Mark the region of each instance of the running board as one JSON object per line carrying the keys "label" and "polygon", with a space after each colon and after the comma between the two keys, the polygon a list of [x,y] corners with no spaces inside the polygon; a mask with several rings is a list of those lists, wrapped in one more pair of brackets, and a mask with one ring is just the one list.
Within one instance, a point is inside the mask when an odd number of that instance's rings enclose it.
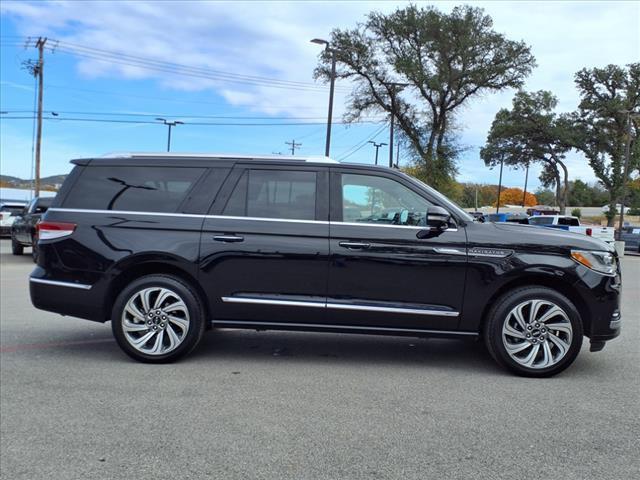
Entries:
{"label": "running board", "polygon": [[422,336],[452,338],[479,338],[479,332],[420,329],[369,326],[302,323],[270,322],[242,321],[235,320],[210,320],[211,327],[265,330],[278,330],[301,331],[342,333],[369,334],[375,334],[405,336]]}

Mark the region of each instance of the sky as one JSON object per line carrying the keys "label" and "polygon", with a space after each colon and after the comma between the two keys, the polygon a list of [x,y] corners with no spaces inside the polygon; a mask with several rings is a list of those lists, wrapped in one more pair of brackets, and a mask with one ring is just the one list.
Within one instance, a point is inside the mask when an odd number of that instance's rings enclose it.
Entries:
{"label": "sky", "polygon": [[[127,151],[165,151],[168,128],[153,120],[158,117],[190,123],[173,128],[171,151],[255,154],[288,153],[286,142],[301,142],[300,155],[324,155],[328,87],[313,80],[313,71],[321,47],[308,41],[313,38],[328,38],[332,28],[352,28],[371,11],[391,12],[406,2],[322,2],[70,1],[36,2],[3,0],[0,4],[0,112],[0,143],[0,173],[30,179],[32,171],[33,120],[14,117],[31,117],[34,105],[34,79],[23,67],[23,62],[37,57],[34,47],[24,48],[24,37],[48,37],[45,55],[44,121],[42,151],[42,177],[70,171],[69,159]],[[560,2],[466,2],[482,8],[493,18],[495,30],[514,40],[523,40],[530,45],[538,65],[526,82],[524,90],[549,89],[559,97],[558,111],[572,111],[579,103],[572,76],[582,68],[628,63],[640,60],[640,2]],[[513,89],[474,100],[459,111],[460,141],[468,149],[459,157],[459,181],[497,183],[498,171],[486,168],[478,155],[497,110],[510,106]],[[331,157],[345,161],[373,163],[374,147],[365,141],[388,142],[388,131],[377,116],[368,123],[349,125],[337,124],[333,127]],[[156,69],[141,68],[139,62],[113,63],[86,47],[138,57],[150,61],[189,65],[196,76],[179,75],[165,63]],[[596,180],[586,161],[580,154],[570,154],[567,161],[571,179]],[[350,87],[348,83],[337,82],[334,120],[340,123]],[[523,187],[524,171],[505,169],[504,184]],[[105,118],[149,123],[68,121],[61,118]],[[463,2],[424,2],[447,12]],[[539,187],[537,166],[529,173],[530,190]],[[385,146],[379,150],[383,162],[389,156]]]}

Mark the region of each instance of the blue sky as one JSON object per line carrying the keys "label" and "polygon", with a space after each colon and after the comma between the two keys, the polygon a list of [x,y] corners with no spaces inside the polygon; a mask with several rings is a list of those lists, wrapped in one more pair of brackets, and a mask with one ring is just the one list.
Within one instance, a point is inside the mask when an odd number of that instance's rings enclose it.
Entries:
{"label": "blue sky", "polygon": [[[302,142],[301,155],[323,155],[328,89],[313,82],[312,73],[320,47],[308,42],[313,37],[327,38],[332,28],[352,26],[371,10],[391,11],[403,2],[199,2],[93,1],[21,2],[1,1],[0,111],[21,112],[4,114],[0,126],[0,173],[26,178],[31,176],[32,121],[7,119],[11,116],[28,116],[33,107],[33,79],[21,67],[22,62],[35,57],[35,49],[16,46],[17,36],[46,36],[63,42],[231,73],[300,82],[301,89],[280,88],[191,77],[101,61],[60,48],[46,53],[44,110],[59,112],[58,118],[101,117],[113,112],[147,115],[142,117],[116,115],[110,118],[154,121],[155,115],[186,122],[251,123],[306,123],[302,125],[260,126],[182,125],[173,130],[172,151],[265,154],[288,151],[284,141]],[[578,102],[572,75],[581,68],[633,62],[640,58],[640,2],[565,2],[477,2],[494,18],[494,28],[511,38],[529,43],[539,65],[527,81],[526,90],[550,89],[560,97],[560,111],[573,110]],[[99,123],[48,120],[44,122],[42,175],[68,173],[68,159],[117,151],[163,151],[166,147],[166,126],[151,124]],[[459,160],[459,180],[496,183],[498,173],[485,168],[478,155],[496,111],[510,104],[512,90],[478,99],[460,111],[461,141],[470,148]],[[331,157],[342,158],[379,129],[380,124],[361,124],[349,126],[334,125]],[[582,156],[573,153],[568,160],[571,177],[590,181],[595,178]],[[372,163],[374,147],[367,145],[348,156],[347,161]],[[349,86],[341,84],[336,95],[336,120],[340,120]],[[523,172],[506,171],[505,184],[516,186],[523,184]],[[446,12],[460,2],[432,2]],[[386,128],[375,137],[375,141],[389,142]],[[532,187],[538,186],[537,169],[529,176]],[[202,117],[260,117],[254,119]],[[388,154],[384,146],[380,153],[384,159]]]}

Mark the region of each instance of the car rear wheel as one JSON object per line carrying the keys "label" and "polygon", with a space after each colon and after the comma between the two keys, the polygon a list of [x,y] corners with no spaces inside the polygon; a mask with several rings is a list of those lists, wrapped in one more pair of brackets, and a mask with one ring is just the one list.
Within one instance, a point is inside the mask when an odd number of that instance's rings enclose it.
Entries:
{"label": "car rear wheel", "polygon": [[39,253],[38,251],[37,240],[38,239],[34,238],[32,240],[32,258],[34,263],[37,263],[38,259],[38,255]]}
{"label": "car rear wheel", "polygon": [[16,239],[12,236],[11,240],[12,254],[15,255],[23,255],[24,251],[24,247],[16,241]]}
{"label": "car rear wheel", "polygon": [[193,288],[181,279],[167,275],[149,275],[134,281],[121,292],[114,305],[112,316],[112,329],[119,346],[131,357],[142,362],[155,363],[165,363],[174,361],[193,350],[199,342],[203,334],[205,325],[205,315],[201,302]]}
{"label": "car rear wheel", "polygon": [[561,372],[573,363],[581,348],[583,337],[582,323],[578,311],[569,299],[555,290],[544,287],[524,287],[513,290],[501,297],[495,304],[489,313],[484,334],[486,345],[493,358],[502,366],[520,375],[534,377],[548,377]]}

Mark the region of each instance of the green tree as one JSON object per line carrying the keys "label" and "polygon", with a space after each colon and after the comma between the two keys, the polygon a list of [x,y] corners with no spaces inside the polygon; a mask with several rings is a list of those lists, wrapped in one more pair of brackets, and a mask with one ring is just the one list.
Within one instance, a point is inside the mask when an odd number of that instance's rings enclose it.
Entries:
{"label": "green tree", "polygon": [[461,183],[462,192],[459,204],[465,208],[474,208],[476,204],[476,194],[477,196],[477,204],[479,208],[486,206],[494,205],[497,199],[498,185],[491,185],[472,183]]}
{"label": "green tree", "polygon": [[540,205],[549,205],[549,206],[554,204],[555,196],[553,191],[548,189],[540,188],[535,191],[535,195]]}
{"label": "green tree", "polygon": [[577,180],[570,182],[569,195],[569,204],[572,206],[592,206],[593,200],[593,188],[586,183],[578,179]]}
{"label": "green tree", "polygon": [[[623,184],[629,181],[630,174],[640,166],[640,146],[637,140],[640,127],[638,118],[631,114],[640,112],[640,63],[632,63],[626,68],[614,65],[609,65],[603,68],[583,69],[576,73],[575,80],[581,99],[578,110],[573,117],[575,124],[573,146],[585,155],[596,176],[608,193],[609,212],[607,212],[608,226],[613,226],[616,207],[621,198]],[[630,141],[631,161],[627,176],[624,175],[624,160],[627,141]],[[628,121],[631,121],[631,138],[628,134]]]}
{"label": "green tree", "polygon": [[529,93],[521,91],[516,94],[513,100],[511,110],[501,109],[496,115],[487,138],[486,144],[481,150],[480,155],[487,166],[497,166],[502,160],[507,165],[524,168],[534,162],[543,163],[543,169],[540,179],[545,186],[556,185],[556,200],[561,212],[565,213],[569,190],[568,177],[568,170],[564,162],[565,154],[571,149],[572,121],[566,116],[558,115],[553,111],[557,105],[557,99],[551,92],[543,91]]}
{"label": "green tree", "polygon": [[[449,15],[431,6],[422,8],[410,5],[389,14],[373,12],[353,29],[335,29],[331,35],[331,46],[337,58],[336,78],[350,79],[353,86],[345,121],[355,121],[370,113],[382,113],[393,115],[418,167],[423,170],[426,181],[437,188],[449,181],[456,171],[455,160],[459,150],[455,144],[454,128],[455,113],[472,98],[491,92],[520,87],[535,65],[535,60],[526,43],[509,40],[504,35],[493,30],[493,20],[481,9],[468,6],[455,7]],[[331,50],[324,50],[314,76],[327,81],[331,74]],[[395,83],[399,82],[408,85],[400,92]]]}

